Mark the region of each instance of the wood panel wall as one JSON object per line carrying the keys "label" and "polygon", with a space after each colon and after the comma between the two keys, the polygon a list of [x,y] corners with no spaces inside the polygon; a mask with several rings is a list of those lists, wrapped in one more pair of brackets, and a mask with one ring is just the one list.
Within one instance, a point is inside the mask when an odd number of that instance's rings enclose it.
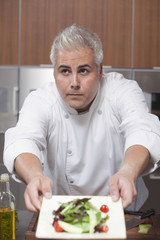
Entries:
{"label": "wood panel wall", "polygon": [[51,0],[53,1],[47,0],[22,0],[22,7],[21,30],[21,65],[33,65],[46,64],[50,64],[49,54],[50,54],[51,45],[53,41],[53,37],[64,27],[71,24],[73,21],[74,13],[73,9],[74,5],[74,0]]}
{"label": "wood panel wall", "polygon": [[113,67],[131,67],[131,56],[132,34],[132,0],[122,1],[124,0],[111,0],[109,1],[104,1],[103,10],[103,28],[101,33],[103,45],[104,47],[104,54],[105,56],[104,61],[105,65],[110,65]]}
{"label": "wood panel wall", "polygon": [[[53,39],[58,32],[67,26],[75,23],[96,32],[102,40],[104,52],[104,65],[108,65],[114,67],[125,68],[150,68],[156,66],[160,66],[160,0],[19,0],[0,0],[0,65],[30,65],[51,64],[49,56]],[[20,7],[21,16],[19,13],[19,5]],[[18,33],[20,36],[20,41],[19,43]],[[19,22],[19,16],[21,17]]]}
{"label": "wood panel wall", "polygon": [[104,49],[104,65],[111,65],[115,67],[130,67],[131,61],[131,17],[132,1],[118,0],[51,0],[22,0],[22,10],[21,47],[21,65],[36,64],[50,64],[49,53],[53,39],[58,32],[67,26],[75,23],[96,32],[102,40]]}
{"label": "wood panel wall", "polygon": [[19,0],[0,0],[0,64],[3,65],[17,65],[18,63],[18,32],[19,12]]}
{"label": "wood panel wall", "polygon": [[137,68],[147,68],[160,66],[160,1],[158,0],[135,0],[135,14],[134,41],[134,67]]}

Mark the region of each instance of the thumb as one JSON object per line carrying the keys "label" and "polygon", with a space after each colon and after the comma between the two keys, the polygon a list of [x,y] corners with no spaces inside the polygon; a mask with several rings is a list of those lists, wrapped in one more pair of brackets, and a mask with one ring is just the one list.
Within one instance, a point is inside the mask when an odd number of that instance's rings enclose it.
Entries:
{"label": "thumb", "polygon": [[44,197],[49,199],[50,198],[52,197],[52,192],[47,191],[47,192],[44,193]]}
{"label": "thumb", "polygon": [[117,178],[113,176],[109,181],[109,185],[110,193],[112,200],[115,202],[119,200],[120,196],[118,184],[118,179]]}
{"label": "thumb", "polygon": [[52,184],[53,186],[51,179],[50,179],[46,177],[44,177],[41,183],[42,185],[41,184],[42,188],[42,193],[44,197],[49,199],[50,198],[52,197]]}

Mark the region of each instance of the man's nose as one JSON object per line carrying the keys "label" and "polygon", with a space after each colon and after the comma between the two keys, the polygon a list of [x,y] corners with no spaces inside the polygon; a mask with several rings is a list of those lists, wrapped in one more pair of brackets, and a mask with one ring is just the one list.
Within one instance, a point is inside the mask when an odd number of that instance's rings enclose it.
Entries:
{"label": "man's nose", "polygon": [[75,89],[80,88],[80,86],[79,79],[77,74],[73,74],[72,76],[71,83],[71,88],[77,88]]}

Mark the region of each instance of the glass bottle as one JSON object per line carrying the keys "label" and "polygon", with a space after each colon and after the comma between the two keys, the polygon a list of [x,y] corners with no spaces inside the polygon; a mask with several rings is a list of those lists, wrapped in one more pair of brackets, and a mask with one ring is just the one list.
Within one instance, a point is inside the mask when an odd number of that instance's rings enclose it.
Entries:
{"label": "glass bottle", "polygon": [[9,175],[7,173],[3,173],[0,177],[0,240],[15,240],[15,198],[11,192],[10,189]]}

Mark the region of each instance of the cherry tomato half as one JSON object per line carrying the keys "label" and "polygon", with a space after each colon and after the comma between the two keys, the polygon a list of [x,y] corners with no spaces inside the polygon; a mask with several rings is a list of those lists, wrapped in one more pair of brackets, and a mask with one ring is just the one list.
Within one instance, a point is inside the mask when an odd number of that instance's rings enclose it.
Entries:
{"label": "cherry tomato half", "polygon": [[60,227],[57,221],[54,223],[54,225],[55,231],[58,232],[63,232],[63,228]]}
{"label": "cherry tomato half", "polygon": [[107,225],[102,225],[101,227],[101,231],[106,233],[106,231],[107,233],[109,229]]}
{"label": "cherry tomato half", "polygon": [[101,211],[105,213],[109,212],[109,210],[108,206],[104,204],[104,206],[103,204],[100,208],[100,212]]}

